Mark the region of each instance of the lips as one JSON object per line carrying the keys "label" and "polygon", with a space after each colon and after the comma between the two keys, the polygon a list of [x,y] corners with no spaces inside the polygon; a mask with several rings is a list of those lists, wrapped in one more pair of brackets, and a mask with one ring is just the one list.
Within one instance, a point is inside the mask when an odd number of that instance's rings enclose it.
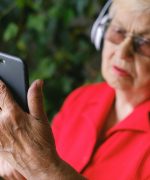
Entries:
{"label": "lips", "polygon": [[113,66],[113,69],[115,73],[121,76],[129,76],[129,73],[125,70],[116,66]]}

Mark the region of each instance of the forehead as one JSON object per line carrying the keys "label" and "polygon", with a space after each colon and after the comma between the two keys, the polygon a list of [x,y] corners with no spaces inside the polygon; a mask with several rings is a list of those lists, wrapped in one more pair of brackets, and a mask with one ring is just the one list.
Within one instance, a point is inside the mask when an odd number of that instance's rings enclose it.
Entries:
{"label": "forehead", "polygon": [[141,11],[136,11],[131,7],[133,6],[129,6],[129,4],[124,5],[124,3],[121,3],[115,10],[115,12],[113,17],[113,21],[124,27],[126,30],[135,32],[140,33],[147,31],[148,31],[150,35],[150,10],[149,12]]}

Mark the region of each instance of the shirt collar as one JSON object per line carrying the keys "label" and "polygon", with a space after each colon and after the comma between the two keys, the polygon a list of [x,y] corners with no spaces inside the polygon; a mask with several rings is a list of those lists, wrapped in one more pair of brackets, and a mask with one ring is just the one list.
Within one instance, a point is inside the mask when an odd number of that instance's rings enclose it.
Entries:
{"label": "shirt collar", "polygon": [[[136,107],[135,108],[132,113],[128,115],[125,119],[122,120],[108,131],[107,134],[111,133],[115,131],[122,130],[132,131],[141,132],[150,132],[150,100],[148,100],[140,104]],[[110,87],[110,93],[109,91],[110,96],[112,96],[112,92],[111,94],[112,89]],[[114,93],[114,97],[115,99],[115,95]],[[110,97],[111,99],[113,98],[111,97]]]}
{"label": "shirt collar", "polygon": [[[99,89],[98,90],[99,93],[96,93],[91,99],[89,102],[89,106],[86,106],[86,110],[84,114],[90,121],[91,117],[91,113],[92,115],[92,123],[96,129],[98,135],[99,133],[103,127],[105,122],[106,122],[107,116],[109,113],[111,109],[115,99],[115,93],[114,89],[110,87],[107,83],[102,83]],[[131,114],[114,126],[107,131],[106,136],[108,135],[117,131],[123,131],[121,130],[136,132],[150,132],[150,120],[149,116],[150,108],[150,100],[148,100],[137,106]]]}
{"label": "shirt collar", "polygon": [[150,101],[147,101],[143,103],[136,107],[132,113],[124,119],[117,124],[112,128],[110,130],[108,133],[120,130],[136,131],[143,132],[149,132],[150,130],[150,121],[149,117],[150,107]]}

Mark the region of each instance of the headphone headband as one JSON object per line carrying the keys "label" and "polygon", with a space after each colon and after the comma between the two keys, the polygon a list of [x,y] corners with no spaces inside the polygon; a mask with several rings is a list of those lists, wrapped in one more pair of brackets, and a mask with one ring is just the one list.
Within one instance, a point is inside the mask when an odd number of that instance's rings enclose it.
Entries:
{"label": "headphone headband", "polygon": [[104,32],[104,24],[108,21],[109,17],[108,16],[108,12],[112,2],[112,0],[108,0],[107,2],[101,11],[98,17],[94,23],[91,31],[91,40],[92,42],[95,46],[97,50],[99,50],[102,43],[103,36]]}

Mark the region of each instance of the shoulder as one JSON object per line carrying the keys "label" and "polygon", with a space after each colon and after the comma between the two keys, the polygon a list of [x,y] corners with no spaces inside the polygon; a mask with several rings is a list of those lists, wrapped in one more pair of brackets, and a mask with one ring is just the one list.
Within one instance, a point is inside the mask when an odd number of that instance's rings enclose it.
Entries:
{"label": "shoulder", "polygon": [[99,108],[100,108],[99,104],[103,104],[102,102],[106,101],[105,94],[107,94],[110,90],[111,88],[104,82],[100,83],[87,84],[76,89],[71,93],[68,96],[65,100],[60,110],[54,117],[52,121],[52,124],[53,128],[56,127],[64,127],[64,125],[67,121],[67,125],[65,128],[69,126],[69,124],[71,124],[70,127],[71,126],[75,123],[79,122],[82,117],[82,123],[83,121],[83,114],[88,113],[93,114]]}
{"label": "shoulder", "polygon": [[[106,83],[93,83],[95,84],[91,84],[85,85],[76,89],[67,97],[60,110],[56,115],[53,120],[51,125],[56,145],[57,151],[61,158],[65,160],[67,162],[73,167],[77,170],[80,171],[86,164],[89,159],[94,147],[94,145],[96,141],[96,129],[92,121],[96,115],[94,115],[95,111],[93,114],[93,109],[95,109],[96,105],[90,102],[96,101],[94,99],[98,100],[100,98],[97,98],[105,88],[107,86]],[[84,155],[87,158],[83,158],[83,153]],[[88,107],[92,107],[92,110]],[[92,106],[88,105],[91,104]],[[90,117],[91,115],[91,118],[87,118]]]}
{"label": "shoulder", "polygon": [[[51,125],[53,134],[54,136],[58,154],[67,162],[71,165],[78,170],[81,170],[85,166],[89,159],[93,151],[94,146],[96,142],[98,132],[97,130],[99,126],[102,122],[99,115],[100,113],[100,109],[105,107],[104,101],[108,101],[107,100],[106,96],[111,93],[111,88],[105,83],[96,83],[92,84],[85,85],[76,89],[67,97],[60,110],[54,118]],[[83,158],[83,153],[84,155],[87,158]],[[104,114],[104,111],[101,113]]]}
{"label": "shoulder", "polygon": [[96,99],[101,96],[102,96],[102,94],[106,89],[111,88],[106,84],[108,83],[103,82],[102,83],[98,83],[88,84],[82,86],[76,89],[72,92],[69,95],[64,102],[63,107],[70,106],[71,104],[80,103],[84,101],[86,103],[88,101],[92,101]]}
{"label": "shoulder", "polygon": [[74,90],[70,95],[79,94],[79,93],[83,93],[83,92],[87,94],[88,92],[88,94],[92,92],[96,92],[102,90],[103,90],[108,87],[107,83],[105,82],[100,82],[102,83],[98,83],[88,84],[84,85]]}
{"label": "shoulder", "polygon": [[[74,118],[76,122],[78,118],[77,117],[81,116],[84,111],[86,110],[88,105],[91,104],[96,101],[100,101],[101,97],[99,96],[103,96],[103,92],[108,88],[108,85],[104,82],[100,83],[87,84],[82,86],[76,89],[67,96],[69,97],[66,98],[59,111],[54,117],[52,121],[52,126],[55,127],[61,124],[63,125],[64,122],[71,122]],[[96,106],[92,106],[93,108]]]}

